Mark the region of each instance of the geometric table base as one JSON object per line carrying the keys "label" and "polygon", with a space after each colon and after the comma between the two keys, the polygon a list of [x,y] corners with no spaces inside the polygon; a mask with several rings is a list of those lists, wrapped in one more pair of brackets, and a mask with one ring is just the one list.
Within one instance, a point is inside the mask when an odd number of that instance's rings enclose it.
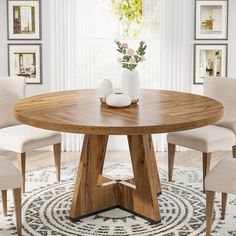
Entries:
{"label": "geometric table base", "polygon": [[161,218],[158,204],[157,193],[161,193],[161,190],[159,177],[151,135],[129,135],[128,140],[130,152],[134,175],[134,179],[126,181],[114,181],[102,176],[104,162],[107,145],[108,137],[107,135],[85,135],[84,140],[74,191],[69,219],[76,221],[84,217],[113,208],[118,207],[138,215],[155,223],[159,223]]}

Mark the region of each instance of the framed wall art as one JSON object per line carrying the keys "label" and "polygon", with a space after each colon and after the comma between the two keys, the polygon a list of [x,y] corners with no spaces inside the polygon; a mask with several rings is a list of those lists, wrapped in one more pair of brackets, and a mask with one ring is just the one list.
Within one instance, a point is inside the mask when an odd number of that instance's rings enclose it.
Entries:
{"label": "framed wall art", "polygon": [[194,47],[194,84],[203,84],[203,80],[205,76],[223,77],[227,76],[227,44],[195,44]]}
{"label": "framed wall art", "polygon": [[29,84],[42,84],[42,59],[41,44],[8,44],[8,70],[9,76],[22,76],[26,78],[26,83]]}
{"label": "framed wall art", "polygon": [[27,40],[40,40],[41,38],[41,7],[40,0],[7,0],[7,7],[8,29],[8,39],[11,40],[20,40],[18,39]]}
{"label": "framed wall art", "polygon": [[211,0],[209,1],[195,0],[195,39],[198,40],[204,39],[207,40],[211,39],[214,40],[218,39],[221,40],[226,40],[228,37],[228,2],[227,0],[219,1],[215,1]]}

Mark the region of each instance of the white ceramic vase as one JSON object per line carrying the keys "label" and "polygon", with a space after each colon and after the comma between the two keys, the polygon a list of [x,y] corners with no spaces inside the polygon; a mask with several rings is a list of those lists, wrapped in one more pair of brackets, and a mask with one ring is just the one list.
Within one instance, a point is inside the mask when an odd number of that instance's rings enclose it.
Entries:
{"label": "white ceramic vase", "polygon": [[109,80],[108,79],[104,79],[101,84],[100,91],[100,99],[101,103],[106,103],[106,99],[109,95],[113,93],[113,91],[112,82]]}
{"label": "white ceramic vase", "polygon": [[122,89],[123,93],[127,95],[131,98],[131,102],[133,103],[137,103],[139,99],[140,86],[139,75],[138,71],[134,69],[134,70],[131,71],[125,68],[122,74]]}
{"label": "white ceramic vase", "polygon": [[112,107],[115,107],[120,108],[129,106],[131,104],[131,100],[129,96],[123,93],[114,93],[110,95],[106,98],[106,104]]}

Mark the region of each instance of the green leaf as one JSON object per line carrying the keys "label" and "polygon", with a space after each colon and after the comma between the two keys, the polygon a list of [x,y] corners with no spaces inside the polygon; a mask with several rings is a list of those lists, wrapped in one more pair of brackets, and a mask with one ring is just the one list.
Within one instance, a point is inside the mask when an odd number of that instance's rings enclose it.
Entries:
{"label": "green leaf", "polygon": [[122,34],[126,37],[131,36],[135,37],[139,36],[141,30],[142,22],[142,0],[119,0],[119,4],[117,4],[117,0],[110,0],[111,2],[111,7],[113,12],[116,17],[119,17],[119,19],[122,23],[122,25],[124,25]]}

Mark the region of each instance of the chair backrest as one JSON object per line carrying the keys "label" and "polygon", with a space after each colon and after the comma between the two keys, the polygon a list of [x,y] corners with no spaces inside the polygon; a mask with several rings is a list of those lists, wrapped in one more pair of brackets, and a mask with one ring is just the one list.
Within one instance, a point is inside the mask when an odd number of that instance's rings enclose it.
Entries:
{"label": "chair backrest", "polygon": [[224,108],[224,115],[220,121],[216,123],[216,125],[231,129],[232,130],[236,133],[236,79],[213,77],[208,77],[204,79],[204,86],[203,84],[204,91],[204,95],[210,97],[219,101],[223,104]]}
{"label": "chair backrest", "polygon": [[9,77],[0,77],[0,128],[2,128],[14,125],[19,124],[14,117],[13,112],[13,107],[16,101],[25,97],[25,79],[22,77],[13,78]]}

